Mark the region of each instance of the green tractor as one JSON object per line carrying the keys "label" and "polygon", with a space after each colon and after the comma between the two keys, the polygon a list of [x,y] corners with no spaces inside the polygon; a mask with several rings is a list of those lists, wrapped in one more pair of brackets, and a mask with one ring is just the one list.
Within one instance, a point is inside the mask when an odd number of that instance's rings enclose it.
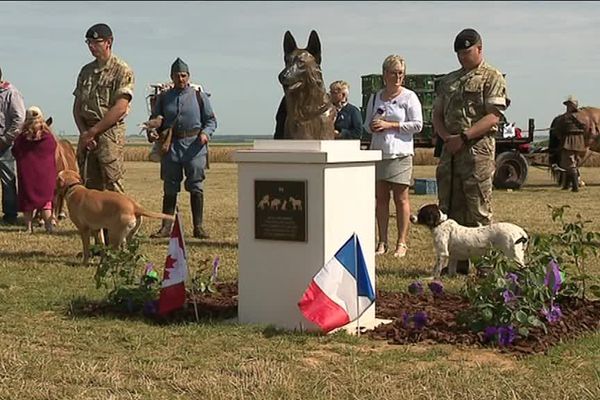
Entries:
{"label": "green tractor", "polygon": [[[496,139],[496,169],[493,181],[495,187],[499,189],[519,189],[526,180],[528,172],[528,162],[525,155],[529,153],[535,129],[533,118],[528,120],[528,136],[521,136],[519,132],[516,136],[508,138],[503,136],[505,121],[501,122],[498,127]],[[416,93],[422,105],[423,119],[423,130],[414,136],[415,147],[426,148],[435,148],[434,155],[438,156],[441,152],[441,141],[436,140],[437,136],[433,127],[433,106],[436,95],[436,86],[442,74],[407,74],[403,85]],[[382,74],[372,74],[362,76],[362,103],[361,110],[364,121],[368,101],[371,95],[383,87]],[[369,132],[363,131],[362,147],[367,149],[371,139]]]}

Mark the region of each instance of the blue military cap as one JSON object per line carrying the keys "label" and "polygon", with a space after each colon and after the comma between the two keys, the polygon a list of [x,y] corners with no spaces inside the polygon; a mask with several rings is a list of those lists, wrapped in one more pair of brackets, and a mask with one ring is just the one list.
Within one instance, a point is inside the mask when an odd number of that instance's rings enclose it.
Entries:
{"label": "blue military cap", "polygon": [[181,72],[188,73],[189,75],[189,69],[187,64],[182,60],[178,57],[174,62],[171,67],[171,75]]}

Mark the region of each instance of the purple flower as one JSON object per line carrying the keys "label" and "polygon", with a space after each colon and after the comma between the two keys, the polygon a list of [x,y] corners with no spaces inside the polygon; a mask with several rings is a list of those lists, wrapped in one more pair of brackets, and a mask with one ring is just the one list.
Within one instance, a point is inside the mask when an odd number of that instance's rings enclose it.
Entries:
{"label": "purple flower", "polygon": [[383,107],[379,107],[378,109],[377,107],[376,114],[380,115],[383,115],[385,113],[385,109]]}
{"label": "purple flower", "polygon": [[412,319],[414,324],[415,329],[419,330],[426,326],[428,320],[427,315],[424,311],[420,311],[414,314]]}
{"label": "purple flower", "polygon": [[150,316],[156,314],[158,309],[158,301],[156,300],[149,300],[144,303],[143,310],[144,315],[146,315]]}
{"label": "purple flower", "polygon": [[513,304],[515,301],[516,303],[517,298],[513,292],[507,289],[502,294],[502,295],[504,299],[504,303],[508,305]]}
{"label": "purple flower", "polygon": [[484,341],[487,342],[494,341],[496,336],[498,332],[498,328],[494,326],[488,326],[490,327],[486,327],[484,331]]}
{"label": "purple flower", "polygon": [[410,316],[407,312],[403,312],[402,317],[402,324],[405,329],[408,329],[410,325]]}
{"label": "purple flower", "polygon": [[498,332],[498,342],[500,346],[507,346],[511,344],[512,344],[516,337],[516,333],[514,328],[511,324],[510,326],[504,326],[498,327],[497,334]]}
{"label": "purple flower", "polygon": [[505,279],[511,282],[512,284],[516,285],[518,280],[518,276],[514,273],[508,273],[505,277]]}
{"label": "purple flower", "polygon": [[558,304],[552,304],[549,310],[544,307],[543,309],[542,307],[542,313],[550,324],[554,323],[558,321],[563,316],[562,311],[559,306]]}
{"label": "purple flower", "polygon": [[216,281],[218,274],[218,270],[220,261],[220,257],[218,256],[216,256],[213,262],[213,267],[211,275],[210,282],[213,283]]}
{"label": "purple flower", "polygon": [[415,295],[421,295],[423,292],[423,287],[421,282],[419,281],[415,281],[408,286],[408,290],[410,294]]}
{"label": "purple flower", "polygon": [[144,275],[148,275],[151,271],[153,271],[154,264],[152,262],[148,262],[145,266],[144,273]]}
{"label": "purple flower", "polygon": [[443,294],[444,288],[442,282],[438,281],[433,281],[428,284],[428,286],[434,297],[440,296]]}
{"label": "purple flower", "polygon": [[555,260],[551,260],[548,265],[546,271],[546,275],[544,280],[544,284],[549,288],[553,297],[557,293],[561,286],[562,282],[562,276],[558,264]]}

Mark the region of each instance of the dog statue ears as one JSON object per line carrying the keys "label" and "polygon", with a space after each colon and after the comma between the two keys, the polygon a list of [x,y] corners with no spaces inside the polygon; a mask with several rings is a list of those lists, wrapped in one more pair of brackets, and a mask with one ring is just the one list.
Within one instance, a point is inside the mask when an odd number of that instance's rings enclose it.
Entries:
{"label": "dog statue ears", "polygon": [[[321,45],[319,37],[316,31],[312,30],[309,36],[307,48],[306,46],[305,50],[307,51],[314,57],[317,64],[321,65]],[[290,31],[286,31],[284,38],[283,44],[284,52],[284,60],[287,55],[298,49],[297,44],[293,36]]]}

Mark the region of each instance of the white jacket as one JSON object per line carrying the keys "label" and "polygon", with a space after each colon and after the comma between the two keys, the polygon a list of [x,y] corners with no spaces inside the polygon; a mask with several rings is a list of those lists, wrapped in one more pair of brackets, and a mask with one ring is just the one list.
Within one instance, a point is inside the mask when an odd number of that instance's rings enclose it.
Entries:
{"label": "white jacket", "polygon": [[[395,158],[408,155],[414,155],[414,150],[413,135],[421,131],[423,125],[423,121],[421,104],[416,94],[407,88],[403,88],[400,94],[396,97],[388,101],[382,101],[381,96],[383,90],[378,91],[375,95],[371,95],[367,107],[365,118],[364,127],[372,136],[370,149],[375,150],[382,150],[382,155],[384,159]],[[401,123],[399,129],[387,129],[381,132],[376,133],[371,131],[370,127],[375,111],[380,108],[384,109],[384,115],[383,119],[387,121],[397,121]]]}

